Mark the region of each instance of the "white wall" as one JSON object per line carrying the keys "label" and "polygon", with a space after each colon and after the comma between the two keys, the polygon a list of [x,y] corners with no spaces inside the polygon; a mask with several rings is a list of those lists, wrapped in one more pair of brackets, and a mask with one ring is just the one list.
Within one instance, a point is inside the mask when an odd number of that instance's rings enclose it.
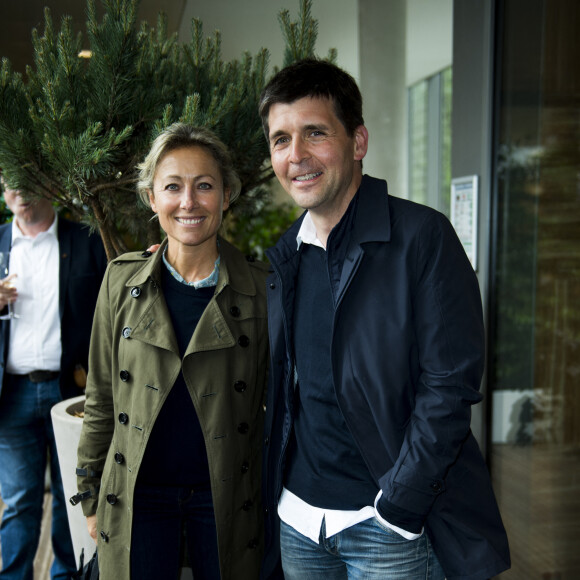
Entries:
{"label": "white wall", "polygon": [[[274,66],[281,66],[283,62],[284,40],[278,19],[279,13],[285,9],[289,11],[292,20],[297,20],[300,7],[300,0],[187,0],[179,33],[180,41],[187,41],[191,36],[191,21],[195,16],[202,21],[205,35],[212,34],[215,29],[220,30],[222,37],[222,55],[225,60],[239,58],[246,50],[255,55],[263,46],[271,52],[270,73]],[[358,80],[358,0],[312,0],[312,17],[318,21],[318,36],[315,48],[317,56],[326,57],[330,48],[336,48],[338,52],[337,64],[346,70]]]}
{"label": "white wall", "polygon": [[421,79],[431,76],[452,64],[453,14],[453,0],[407,0],[406,69],[406,83],[408,87]]}

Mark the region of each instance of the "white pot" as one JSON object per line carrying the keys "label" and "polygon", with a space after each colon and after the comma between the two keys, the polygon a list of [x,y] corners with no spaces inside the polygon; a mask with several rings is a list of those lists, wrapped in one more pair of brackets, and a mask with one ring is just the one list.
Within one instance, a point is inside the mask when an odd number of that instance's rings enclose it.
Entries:
{"label": "white pot", "polygon": [[96,544],[90,536],[88,532],[85,518],[80,504],[73,506],[68,499],[77,493],[77,479],[76,475],[77,457],[77,448],[79,443],[83,418],[74,416],[74,412],[83,411],[84,407],[85,395],[65,400],[57,404],[51,409],[51,413],[67,509],[67,512],[76,562],[78,564],[81,552],[84,547],[84,563],[88,562],[96,548]]}

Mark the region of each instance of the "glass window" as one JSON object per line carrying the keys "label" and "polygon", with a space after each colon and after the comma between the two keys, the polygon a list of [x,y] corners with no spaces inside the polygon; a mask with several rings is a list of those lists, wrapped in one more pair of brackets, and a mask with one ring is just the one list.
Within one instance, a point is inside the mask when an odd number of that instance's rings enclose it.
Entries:
{"label": "glass window", "polygon": [[411,86],[408,91],[409,109],[409,197],[414,201],[434,207],[449,216],[450,206],[451,160],[451,118],[452,96],[452,70],[450,66],[441,72]]}
{"label": "glass window", "polygon": [[580,80],[579,3],[574,0],[533,1],[523,0],[499,1],[498,20],[500,27],[496,76],[496,144],[494,154],[494,239],[492,247],[492,300],[490,312],[489,387],[492,393],[492,423],[490,465],[494,486],[510,542],[513,569],[501,575],[501,579],[567,580],[580,577],[580,500]]}

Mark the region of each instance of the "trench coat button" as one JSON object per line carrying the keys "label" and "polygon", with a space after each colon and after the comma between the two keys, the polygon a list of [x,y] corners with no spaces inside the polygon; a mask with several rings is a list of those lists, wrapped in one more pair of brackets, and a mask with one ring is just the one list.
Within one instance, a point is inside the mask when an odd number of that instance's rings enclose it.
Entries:
{"label": "trench coat button", "polygon": [[244,348],[248,347],[250,343],[250,339],[245,335],[243,335],[239,337],[238,342],[239,345]]}
{"label": "trench coat button", "polygon": [[141,288],[136,286],[132,288],[131,289],[130,293],[133,298],[138,298],[141,294]]}
{"label": "trench coat button", "polygon": [[256,549],[258,546],[258,541],[256,538],[252,538],[248,544],[248,548],[251,549]]}
{"label": "trench coat button", "polygon": [[101,531],[100,534],[101,539],[106,543],[108,543],[109,539],[108,535],[103,531]]}
{"label": "trench coat button", "polygon": [[126,370],[121,370],[120,373],[120,378],[123,382],[127,382],[128,381],[130,377],[130,373]]}
{"label": "trench coat button", "polygon": [[255,257],[252,255],[246,255],[246,260],[251,263],[255,262]]}
{"label": "trench coat button", "polygon": [[121,424],[125,424],[128,422],[129,418],[127,414],[123,412],[119,414],[118,419]]}
{"label": "trench coat button", "polygon": [[431,483],[430,486],[433,491],[437,493],[441,491],[442,490],[442,486],[440,482],[436,481],[435,481]]}
{"label": "trench coat button", "polygon": [[249,426],[248,423],[244,422],[243,422],[238,425],[237,429],[240,434],[247,434],[249,430]]}
{"label": "trench coat button", "polygon": [[264,441],[264,443],[267,447],[269,445],[270,439],[269,437],[266,437]]}
{"label": "trench coat button", "polygon": [[117,464],[123,464],[125,460],[124,456],[120,452],[116,452],[114,456],[114,459]]}
{"label": "trench coat button", "polygon": [[141,255],[142,257],[147,258],[151,256],[152,254],[152,252],[147,250],[145,251],[143,251]]}
{"label": "trench coat button", "polygon": [[242,507],[242,509],[245,511],[249,511],[253,506],[253,502],[250,500],[246,500],[248,501],[245,501]]}
{"label": "trench coat button", "polygon": [[269,289],[274,289],[276,288],[276,284],[274,283],[270,283],[269,287],[271,288]]}
{"label": "trench coat button", "polygon": [[234,388],[236,392],[241,393],[245,392],[247,388],[247,386],[246,382],[242,380],[239,380],[234,383]]}
{"label": "trench coat button", "polygon": [[116,495],[114,494],[108,494],[106,497],[107,502],[111,505],[115,505],[118,501],[118,499]]}
{"label": "trench coat button", "polygon": [[240,316],[240,310],[238,306],[234,306],[230,307],[229,311],[232,316],[236,318]]}
{"label": "trench coat button", "polygon": [[123,338],[128,339],[130,338],[132,330],[130,327],[124,327],[122,331],[122,334]]}
{"label": "trench coat button", "polygon": [[244,461],[241,467],[241,473],[244,474],[248,472],[249,470],[249,463]]}

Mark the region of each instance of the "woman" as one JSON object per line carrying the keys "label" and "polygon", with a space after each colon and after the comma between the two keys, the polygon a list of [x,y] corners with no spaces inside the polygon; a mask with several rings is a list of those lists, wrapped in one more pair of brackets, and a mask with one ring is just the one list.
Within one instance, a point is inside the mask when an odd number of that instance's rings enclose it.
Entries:
{"label": "woman", "polygon": [[78,453],[79,492],[90,533],[97,542],[101,579],[177,579],[182,553],[186,554],[195,579],[258,579],[263,544],[260,500],[261,440],[267,360],[267,328],[265,298],[266,266],[247,258],[218,235],[223,213],[239,194],[240,183],[225,147],[210,131],[176,123],[155,138],[152,149],[140,167],[139,194],[158,216],[167,237],[157,252],[129,253],[111,262],[100,292],[92,335],[84,422]]}

